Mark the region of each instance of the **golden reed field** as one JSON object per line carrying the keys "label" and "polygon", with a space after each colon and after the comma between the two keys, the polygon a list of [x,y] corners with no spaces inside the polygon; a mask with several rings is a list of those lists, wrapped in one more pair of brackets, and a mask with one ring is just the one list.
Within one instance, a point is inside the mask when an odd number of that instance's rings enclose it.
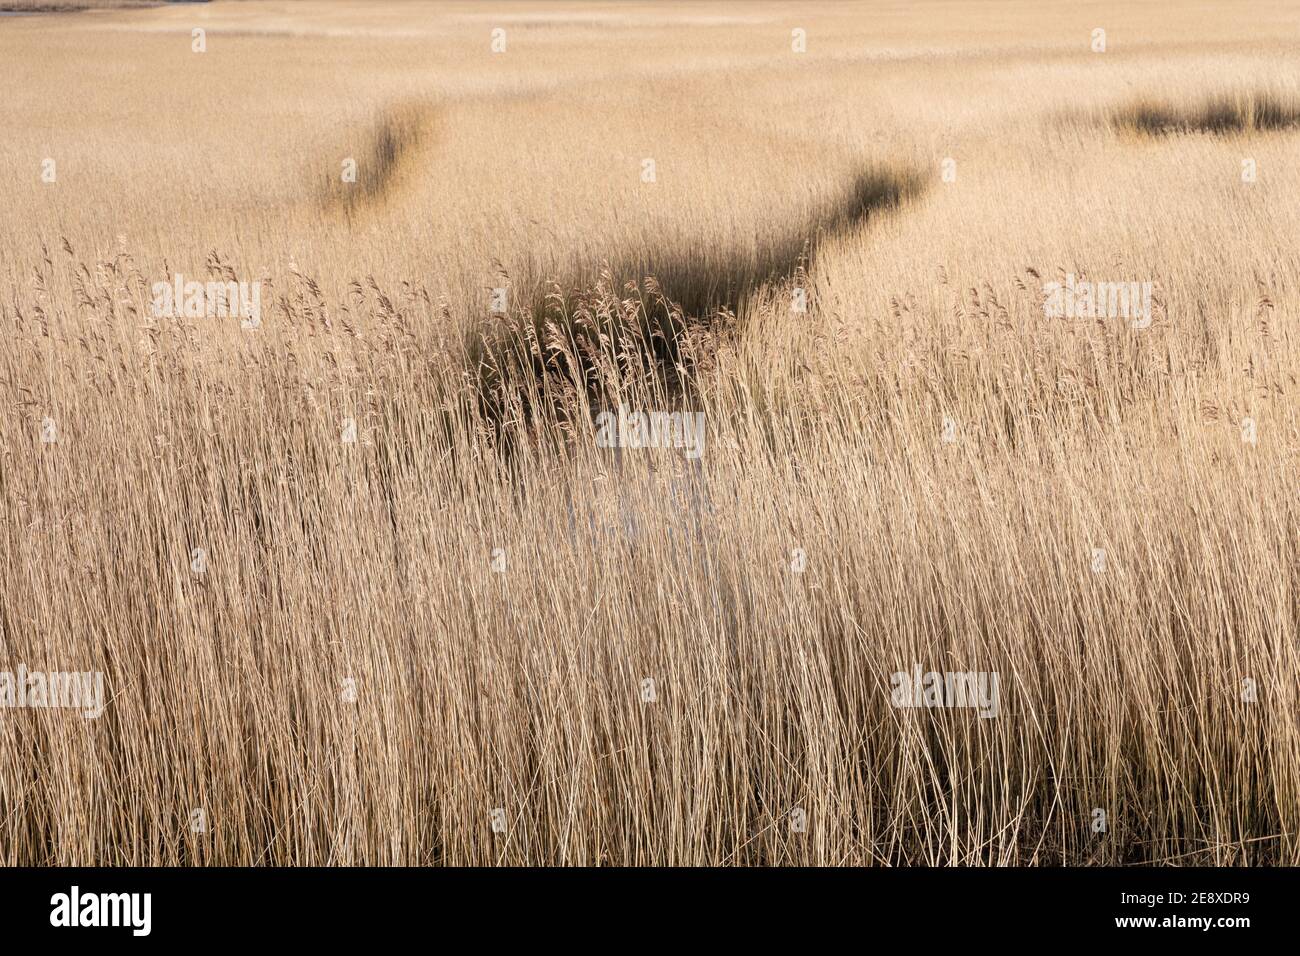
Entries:
{"label": "golden reed field", "polygon": [[0,8],[96,8],[0,19],[0,705],[0,863],[135,865],[1257,865],[1300,864],[1300,508],[1300,6],[1280,0],[1213,6],[1196,2],[476,3],[321,0],[166,5],[7,0]]}

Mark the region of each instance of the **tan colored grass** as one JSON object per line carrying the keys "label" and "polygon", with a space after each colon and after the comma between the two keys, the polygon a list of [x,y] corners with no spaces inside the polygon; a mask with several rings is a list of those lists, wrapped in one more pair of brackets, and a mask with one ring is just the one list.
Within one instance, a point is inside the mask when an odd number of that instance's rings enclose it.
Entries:
{"label": "tan colored grass", "polygon": [[[208,4],[208,53],[190,53],[191,9],[13,20],[0,31],[0,59],[45,65],[45,83],[14,84],[0,147],[0,500],[0,668],[103,670],[112,704],[97,722],[60,710],[0,710],[0,863],[13,864],[1292,864],[1300,862],[1297,338],[1300,211],[1295,132],[1133,140],[1094,121],[1142,95],[1181,111],[1232,89],[1282,89],[1300,20],[1292,4],[1254,3],[1249,17],[1173,4],[1080,11],[1068,3],[811,7],[791,23],[788,5],[512,6],[315,3]],[[149,285],[173,274],[263,280],[263,326],[149,315]],[[697,464],[668,451],[597,448],[593,416],[616,405],[704,411],[708,446]],[[1157,284],[1152,325],[1046,318],[1042,284],[1066,275]],[[998,672],[1001,715],[891,707],[890,674],[912,668]],[[343,158],[388,155],[401,177],[364,180],[350,215],[321,215]],[[384,124],[413,102],[438,104],[436,134],[385,152]],[[1095,19],[1113,26],[1106,55],[1087,49]],[[509,288],[509,316],[489,315],[488,292]],[[503,59],[487,48],[498,20],[511,37]],[[789,52],[793,26],[809,30],[808,54]],[[807,288],[810,311],[791,312],[794,287]],[[45,157],[58,160],[58,182],[40,182]],[[1240,181],[1245,150],[1261,175]]]}
{"label": "tan colored grass", "polygon": [[1232,95],[1218,94],[1199,103],[1172,105],[1142,100],[1130,104],[1116,112],[1111,120],[1117,129],[1149,135],[1165,135],[1173,133],[1250,134],[1285,130],[1300,125],[1300,98],[1256,91]]}

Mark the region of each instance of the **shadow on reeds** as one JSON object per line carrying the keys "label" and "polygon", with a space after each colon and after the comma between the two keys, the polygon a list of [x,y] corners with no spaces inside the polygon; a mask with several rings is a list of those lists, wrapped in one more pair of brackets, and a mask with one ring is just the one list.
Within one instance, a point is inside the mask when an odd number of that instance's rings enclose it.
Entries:
{"label": "shadow on reeds", "polygon": [[653,276],[661,290],[686,316],[698,318],[721,309],[739,311],[748,297],[766,283],[783,281],[810,267],[820,241],[849,230],[865,220],[874,212],[896,206],[905,198],[920,192],[922,181],[918,172],[880,167],[862,171],[834,199],[802,220],[768,223],[769,232],[756,238],[747,236],[726,246],[685,252],[670,247],[626,254],[612,258],[607,268],[616,279],[642,280]]}
{"label": "shadow on reeds", "polygon": [[597,275],[539,290],[509,315],[501,315],[473,330],[468,345],[480,413],[502,440],[546,414],[564,421],[614,406],[628,394],[655,401],[658,408],[676,407],[691,399],[693,375],[723,337],[734,331],[737,316],[747,300],[767,286],[788,282],[804,287],[820,243],[921,192],[923,178],[917,170],[876,167],[859,173],[831,203],[804,219],[773,227],[755,242],[750,235],[722,247],[686,251],[670,248],[622,253],[605,262]]}
{"label": "shadow on reeds", "polygon": [[1300,99],[1291,96],[1269,93],[1216,96],[1190,106],[1178,106],[1147,99],[1136,101],[1116,111],[1109,119],[1111,127],[1121,132],[1146,136],[1163,136],[1184,133],[1205,133],[1221,135],[1287,130],[1300,126]]}
{"label": "shadow on reeds", "polygon": [[347,181],[348,170],[343,164],[326,171],[321,193],[321,204],[327,211],[350,219],[362,210],[382,204],[398,191],[414,167],[413,158],[427,143],[436,130],[437,112],[431,104],[422,100],[412,100],[390,107],[379,115],[353,152],[344,158],[355,164],[355,181]]}

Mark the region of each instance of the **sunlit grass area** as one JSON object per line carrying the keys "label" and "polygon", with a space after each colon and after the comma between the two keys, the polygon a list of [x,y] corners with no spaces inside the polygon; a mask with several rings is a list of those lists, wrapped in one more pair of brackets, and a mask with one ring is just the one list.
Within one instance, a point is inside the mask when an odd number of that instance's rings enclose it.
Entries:
{"label": "sunlit grass area", "polygon": [[[1190,3],[709,4],[477,4],[287,0],[12,17],[1,22],[0,145],[0,670],[103,672],[103,716],[50,707],[0,708],[0,863],[37,864],[991,865],[1300,864],[1300,562],[1297,558],[1300,218],[1300,9],[1278,1],[1217,10]],[[605,447],[599,418],[700,414],[700,443]],[[898,704],[899,674],[984,674],[997,702]],[[233,308],[158,309],[159,288],[257,289],[257,321]]]}

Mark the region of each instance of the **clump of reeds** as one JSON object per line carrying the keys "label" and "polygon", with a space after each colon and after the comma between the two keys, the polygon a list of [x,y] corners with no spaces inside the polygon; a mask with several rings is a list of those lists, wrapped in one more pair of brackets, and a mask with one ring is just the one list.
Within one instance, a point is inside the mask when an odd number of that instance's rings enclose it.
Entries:
{"label": "clump of reeds", "polygon": [[1111,124],[1118,130],[1149,135],[1168,135],[1178,133],[1209,133],[1219,135],[1282,130],[1300,125],[1300,100],[1293,95],[1269,92],[1246,92],[1209,97],[1193,104],[1180,104],[1146,98],[1129,103],[1111,115]]}

